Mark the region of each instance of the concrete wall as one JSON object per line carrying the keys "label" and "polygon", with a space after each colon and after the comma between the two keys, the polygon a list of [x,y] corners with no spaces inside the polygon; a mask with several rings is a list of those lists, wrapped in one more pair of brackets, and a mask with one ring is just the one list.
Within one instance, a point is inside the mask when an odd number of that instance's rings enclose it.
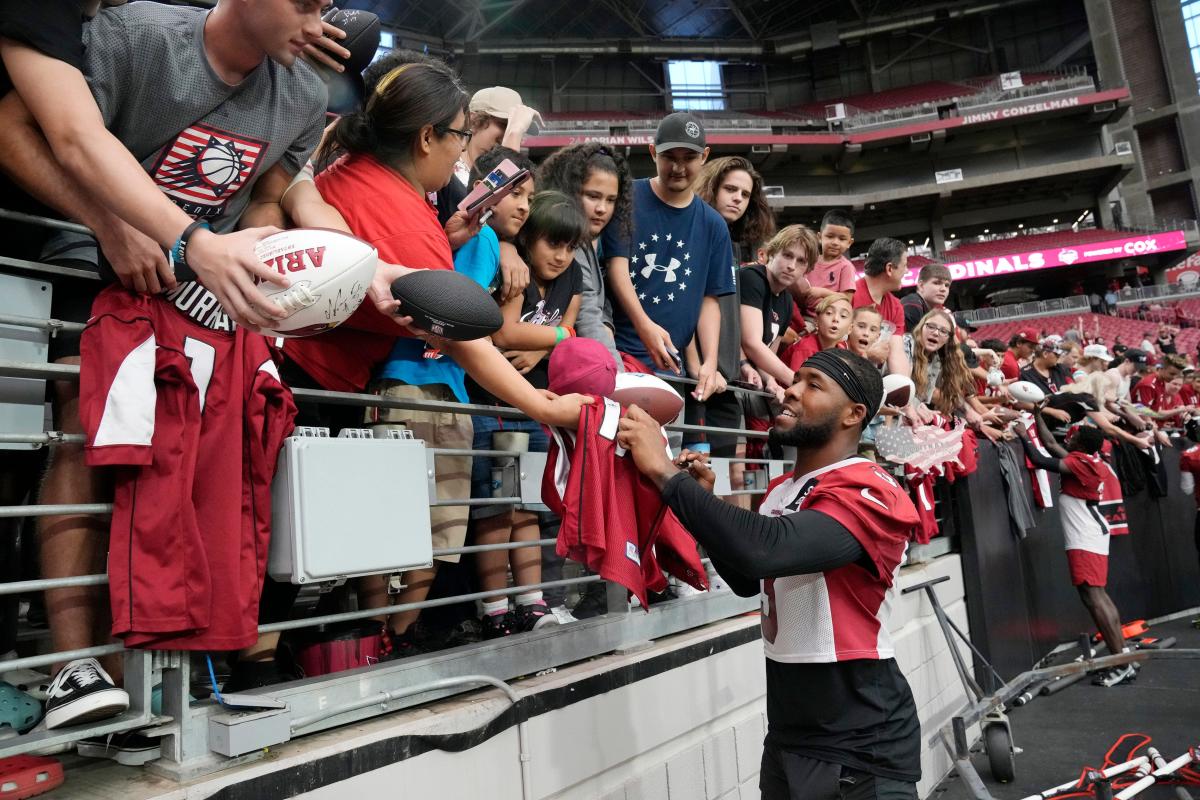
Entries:
{"label": "concrete wall", "polygon": [[[765,723],[765,686],[760,642],[753,641],[529,720],[533,797],[549,800],[720,800],[758,798],[757,780]],[[304,794],[313,800],[373,796],[457,798],[461,797],[520,798],[517,732],[512,728],[460,755],[434,751]],[[948,648],[923,592],[900,597],[892,620],[898,660],[914,691],[923,728],[921,797],[925,797],[951,767],[944,749],[927,744],[965,699]],[[285,746],[275,751],[279,769],[291,758],[309,759],[375,737],[432,730],[442,732],[469,728],[503,710],[505,703],[489,692],[472,699],[453,700]],[[521,694],[547,691],[672,647],[680,647],[754,623],[742,617],[660,642],[648,651],[602,659],[518,684]],[[900,587],[947,575],[951,580],[938,586],[938,594],[955,624],[967,628],[959,557],[953,554],[902,572]]]}

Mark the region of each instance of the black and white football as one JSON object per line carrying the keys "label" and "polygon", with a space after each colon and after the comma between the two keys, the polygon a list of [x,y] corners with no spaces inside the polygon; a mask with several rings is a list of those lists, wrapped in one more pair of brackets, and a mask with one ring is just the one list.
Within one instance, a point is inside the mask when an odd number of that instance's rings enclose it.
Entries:
{"label": "black and white football", "polygon": [[503,318],[498,305],[485,289],[468,277],[450,270],[435,269],[412,272],[393,281],[391,289],[393,297],[401,302],[397,315],[414,317],[413,326],[443,338],[460,341],[468,341],[488,336],[500,329],[503,324]]}

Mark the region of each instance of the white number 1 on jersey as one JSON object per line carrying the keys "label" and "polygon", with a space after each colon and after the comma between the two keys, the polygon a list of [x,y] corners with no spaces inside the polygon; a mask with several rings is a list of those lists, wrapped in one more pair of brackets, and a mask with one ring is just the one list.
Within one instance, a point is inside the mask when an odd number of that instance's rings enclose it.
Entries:
{"label": "white number 1 on jersey", "polygon": [[215,348],[207,343],[187,336],[184,341],[184,352],[189,361],[190,372],[197,387],[200,411],[203,415],[207,390],[213,374],[215,362]]}

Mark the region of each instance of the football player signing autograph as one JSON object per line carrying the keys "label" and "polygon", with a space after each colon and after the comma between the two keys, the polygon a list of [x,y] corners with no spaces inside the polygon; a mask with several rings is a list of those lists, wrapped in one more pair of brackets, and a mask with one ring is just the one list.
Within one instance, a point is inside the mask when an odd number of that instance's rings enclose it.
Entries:
{"label": "football player signing autograph", "polygon": [[711,496],[714,474],[697,454],[684,452],[673,463],[665,453],[658,423],[634,406],[621,421],[618,441],[631,451],[639,470],[656,482],[667,504],[708,553],[721,577],[739,596],[761,595],[767,678],[768,729],[759,780],[763,800],[843,798],[916,798],[915,784],[920,778],[920,728],[912,693],[897,665],[888,631],[888,613],[897,574],[919,515],[905,491],[879,465],[855,456],[862,427],[874,417],[883,397],[880,373],[866,360],[845,350],[824,350],[810,357],[798,370],[770,434],[780,445],[797,447],[795,470],[771,483],[757,515]]}

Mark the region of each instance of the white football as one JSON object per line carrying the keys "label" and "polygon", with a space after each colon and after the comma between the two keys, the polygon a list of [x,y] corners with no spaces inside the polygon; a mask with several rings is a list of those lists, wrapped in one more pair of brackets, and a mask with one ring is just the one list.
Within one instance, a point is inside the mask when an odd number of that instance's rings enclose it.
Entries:
{"label": "white football", "polygon": [[362,303],[375,273],[378,256],[376,249],[367,242],[345,233],[329,229],[299,228],[281,232],[262,239],[256,246],[255,253],[268,267],[287,277],[291,283],[287,288],[260,281],[258,289],[283,308],[288,315],[271,329],[263,329],[263,334],[284,337],[310,336],[332,329],[352,315]]}
{"label": "white football", "polygon": [[1019,401],[1035,404],[1041,402],[1045,397],[1043,390],[1033,383],[1028,381],[1017,381],[1009,385],[1009,392],[1013,398]]}
{"label": "white football", "polygon": [[890,374],[883,377],[883,404],[900,408],[908,405],[915,391],[915,386],[909,377],[899,374]]}

